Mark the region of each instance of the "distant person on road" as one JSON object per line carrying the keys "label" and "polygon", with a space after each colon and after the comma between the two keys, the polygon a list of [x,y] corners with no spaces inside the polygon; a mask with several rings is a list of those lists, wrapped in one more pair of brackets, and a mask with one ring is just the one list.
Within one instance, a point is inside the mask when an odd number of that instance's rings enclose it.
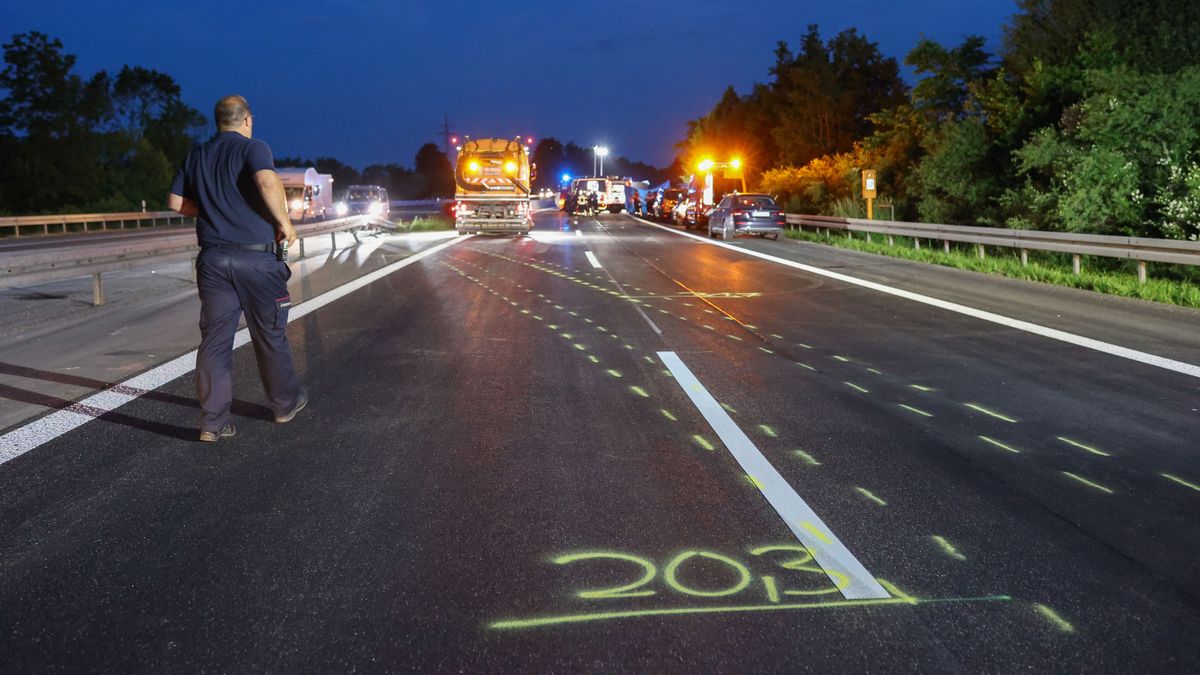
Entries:
{"label": "distant person on road", "polygon": [[286,284],[292,273],[280,252],[280,247],[294,243],[298,237],[288,215],[284,187],[274,170],[272,153],[266,143],[252,138],[253,115],[244,97],[234,95],[221,98],[215,106],[216,136],[190,150],[174,180],[168,196],[168,207],[182,214],[195,217],[200,253],[195,264],[201,309],[196,385],[200,404],[199,441],[212,442],[237,434],[231,421],[233,344],[241,315],[245,313],[261,379],[277,423],[290,422],[309,400],[295,371],[285,332],[291,300]]}

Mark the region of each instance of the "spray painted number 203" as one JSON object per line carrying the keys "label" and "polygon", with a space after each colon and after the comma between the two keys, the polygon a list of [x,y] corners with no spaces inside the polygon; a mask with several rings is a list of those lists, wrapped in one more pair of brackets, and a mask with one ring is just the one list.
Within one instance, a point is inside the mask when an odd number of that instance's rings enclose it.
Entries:
{"label": "spray painted number 203", "polygon": [[[777,567],[788,572],[786,578],[776,579],[780,573],[758,575],[746,564],[736,559],[714,552],[695,550],[684,551],[667,561],[660,572],[653,560],[640,556],[612,551],[565,554],[553,559],[554,564],[565,565],[590,561],[616,561],[631,568],[631,581],[615,587],[577,591],[577,597],[590,600],[654,596],[659,592],[653,587],[658,579],[672,592],[688,596],[714,598],[733,596],[759,586],[770,602],[779,604],[784,596],[812,596],[839,592],[850,581],[842,572],[826,570],[816,565],[809,551],[802,546],[791,544],[756,547],[748,552],[756,561],[772,559]],[[694,579],[702,572],[727,580],[720,585],[702,587]]]}

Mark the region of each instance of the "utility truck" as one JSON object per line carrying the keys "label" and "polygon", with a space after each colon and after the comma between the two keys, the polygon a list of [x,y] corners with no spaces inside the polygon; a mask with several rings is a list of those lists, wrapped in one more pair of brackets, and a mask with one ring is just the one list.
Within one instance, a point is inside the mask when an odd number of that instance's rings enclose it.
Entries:
{"label": "utility truck", "polygon": [[495,233],[525,235],[532,228],[531,199],[531,184],[534,169],[529,160],[529,148],[519,136],[512,140],[495,138],[473,139],[467,137],[458,149],[455,171],[456,187],[456,201],[454,209],[456,228],[459,233]]}

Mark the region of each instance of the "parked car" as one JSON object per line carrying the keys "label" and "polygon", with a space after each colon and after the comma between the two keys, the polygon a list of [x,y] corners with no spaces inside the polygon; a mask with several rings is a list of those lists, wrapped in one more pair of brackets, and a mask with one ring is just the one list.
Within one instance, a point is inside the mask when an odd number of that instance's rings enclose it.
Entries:
{"label": "parked car", "polygon": [[387,219],[390,215],[390,200],[386,189],[382,187],[373,185],[352,185],[347,188],[342,200],[338,202],[335,208],[339,217],[357,215],[366,215]]}
{"label": "parked car", "polygon": [[786,226],[785,215],[771,196],[764,194],[750,193],[742,194],[734,193],[725,196],[709,214],[708,223],[709,237],[731,239],[735,236],[744,234],[768,236],[776,241]]}

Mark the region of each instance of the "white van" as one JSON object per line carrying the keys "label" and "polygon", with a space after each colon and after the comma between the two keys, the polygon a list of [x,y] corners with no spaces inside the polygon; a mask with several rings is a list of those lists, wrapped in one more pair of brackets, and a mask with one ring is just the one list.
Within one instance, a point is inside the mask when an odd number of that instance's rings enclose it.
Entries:
{"label": "white van", "polygon": [[290,218],[294,221],[299,222],[324,219],[333,212],[333,177],[329,174],[319,174],[316,169],[311,168],[284,168],[275,170],[283,183]]}

